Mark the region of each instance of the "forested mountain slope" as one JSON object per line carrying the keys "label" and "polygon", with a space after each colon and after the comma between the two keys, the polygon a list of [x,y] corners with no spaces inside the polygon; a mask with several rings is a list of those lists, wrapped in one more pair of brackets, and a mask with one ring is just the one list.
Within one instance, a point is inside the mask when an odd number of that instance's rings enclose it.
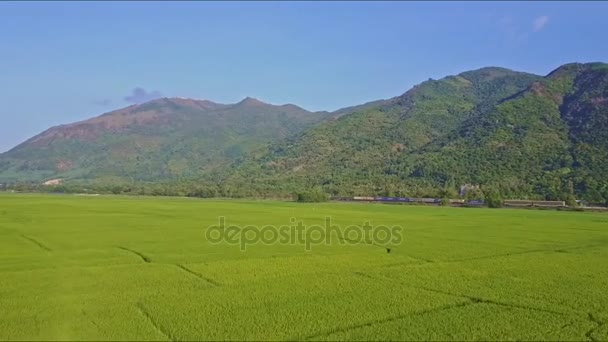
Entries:
{"label": "forested mountain slope", "polygon": [[404,94],[378,106],[343,116],[336,121],[323,123],[288,140],[277,143],[264,153],[242,160],[234,173],[224,180],[234,184],[255,184],[260,190],[273,189],[284,191],[320,186],[330,193],[338,195],[374,194],[383,195],[453,195],[460,184],[473,184],[497,191],[508,197],[530,197],[552,199],[582,197],[598,202],[608,199],[608,66],[601,63],[563,65],[545,78],[498,68],[485,68],[422,83]]}
{"label": "forested mountain slope", "polygon": [[114,182],[123,181],[154,181],[196,177],[203,173],[231,162],[237,157],[271,142],[297,133],[326,118],[328,113],[312,113],[293,105],[274,106],[249,98],[232,105],[217,104],[209,101],[178,98],[164,98],[111,112],[85,121],[54,127],[32,138],[0,156],[0,180],[8,181],[41,180],[52,178],[63,178],[67,180],[90,180]]}

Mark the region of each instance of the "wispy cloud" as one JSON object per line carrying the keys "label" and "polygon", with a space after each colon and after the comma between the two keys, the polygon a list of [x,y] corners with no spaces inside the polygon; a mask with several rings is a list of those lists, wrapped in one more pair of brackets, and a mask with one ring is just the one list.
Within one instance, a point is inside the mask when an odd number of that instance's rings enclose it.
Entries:
{"label": "wispy cloud", "polygon": [[497,22],[498,26],[504,35],[508,43],[511,44],[517,45],[525,41],[528,37],[528,33],[523,30],[520,24],[513,17],[509,16],[502,16]]}
{"label": "wispy cloud", "polygon": [[141,103],[156,99],[162,97],[162,94],[158,91],[151,91],[149,92],[144,89],[145,88],[137,87],[132,90],[132,94],[124,97],[124,100],[130,103]]}
{"label": "wispy cloud", "polygon": [[547,25],[549,21],[549,17],[545,15],[544,15],[536,18],[533,22],[533,31],[536,32],[540,31],[541,30]]}
{"label": "wispy cloud", "polygon": [[531,38],[533,34],[542,30],[546,27],[549,22],[550,18],[548,15],[542,15],[537,17],[532,20],[531,26],[530,26],[529,18],[527,19],[516,16],[508,15],[504,15],[495,18],[495,24],[505,39],[505,43],[515,46],[525,43]]}
{"label": "wispy cloud", "polygon": [[109,99],[101,99],[97,100],[94,100],[93,103],[94,105],[101,106],[108,106],[113,102]]}

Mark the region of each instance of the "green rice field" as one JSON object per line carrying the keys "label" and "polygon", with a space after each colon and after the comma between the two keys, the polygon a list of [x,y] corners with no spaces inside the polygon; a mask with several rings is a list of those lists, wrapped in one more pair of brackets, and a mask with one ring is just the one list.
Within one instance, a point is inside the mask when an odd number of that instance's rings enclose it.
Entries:
{"label": "green rice field", "polygon": [[[608,341],[608,213],[510,209],[481,209],[352,203],[305,204],[273,201],[130,197],[0,194],[0,340],[578,340]],[[227,242],[211,243],[206,232],[222,215],[228,224],[243,226],[288,225],[293,218],[306,224],[322,224],[327,217],[342,228],[352,225],[372,224],[401,227],[402,241],[385,246],[371,243],[345,243],[342,239],[314,245],[308,251],[302,243],[255,243],[243,250],[237,245]]]}

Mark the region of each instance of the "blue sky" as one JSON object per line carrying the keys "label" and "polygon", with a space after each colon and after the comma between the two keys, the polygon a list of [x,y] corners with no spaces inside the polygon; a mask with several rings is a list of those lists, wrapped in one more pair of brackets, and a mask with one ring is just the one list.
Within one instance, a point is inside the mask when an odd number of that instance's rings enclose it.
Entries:
{"label": "blue sky", "polygon": [[51,126],[81,120],[140,101],[158,96],[176,96],[206,99],[224,103],[236,102],[247,96],[278,104],[293,103],[310,110],[331,110],[400,94],[422,81],[485,66],[500,66],[544,75],[562,64],[570,62],[608,61],[608,46],[606,42],[608,2],[473,2],[459,3],[373,2],[148,2],[56,2],[0,3],[0,153]]}

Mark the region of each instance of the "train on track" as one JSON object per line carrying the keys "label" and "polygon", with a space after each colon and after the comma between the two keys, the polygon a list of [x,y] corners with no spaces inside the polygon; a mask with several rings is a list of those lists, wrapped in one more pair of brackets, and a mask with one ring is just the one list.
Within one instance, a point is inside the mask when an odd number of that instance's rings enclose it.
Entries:
{"label": "train on track", "polygon": [[[400,197],[383,197],[361,196],[354,196],[352,197],[332,197],[331,200],[342,201],[373,202],[386,203],[417,203],[435,205],[439,205],[443,199],[439,198],[422,198]],[[566,207],[566,203],[563,201],[552,201],[530,200],[504,200],[503,205],[507,207]],[[485,201],[483,200],[448,199],[451,206],[485,206]]]}
{"label": "train on track", "polygon": [[[411,203],[434,204],[439,205],[443,199],[439,198],[422,198],[400,197],[383,197],[361,196],[354,196],[352,197],[332,197],[331,200],[342,201],[372,202],[389,203]],[[450,205],[462,205],[481,206],[486,203],[482,200],[475,200],[453,199],[449,199]]]}

